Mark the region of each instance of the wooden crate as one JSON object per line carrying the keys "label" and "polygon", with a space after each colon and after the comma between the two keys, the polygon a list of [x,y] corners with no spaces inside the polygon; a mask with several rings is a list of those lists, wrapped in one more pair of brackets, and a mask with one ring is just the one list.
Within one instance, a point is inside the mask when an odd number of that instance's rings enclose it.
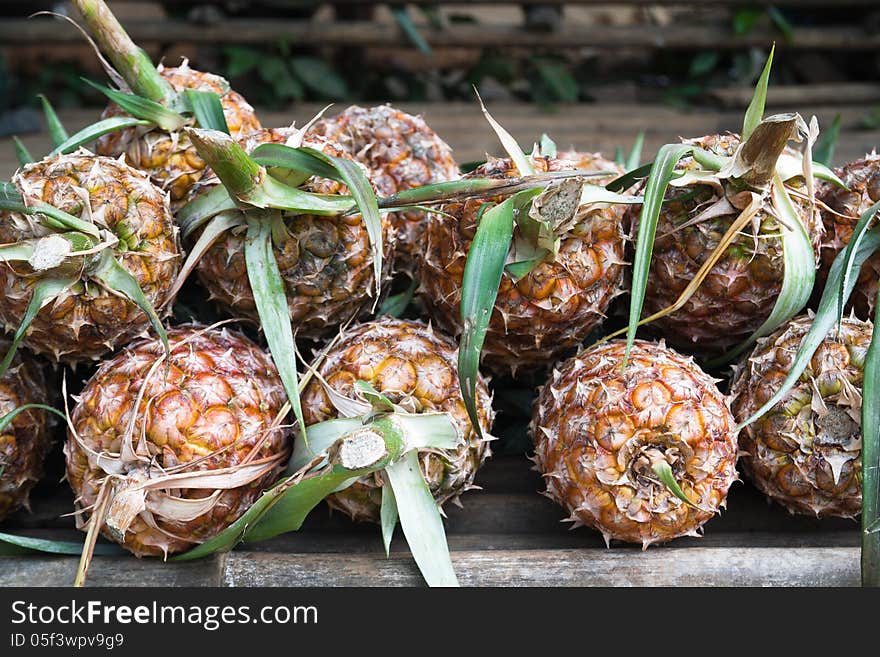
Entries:
{"label": "wooden crate", "polygon": [[[462,584],[483,586],[696,585],[762,586],[767,585],[857,585],[859,581],[859,534],[856,522],[841,520],[818,520],[789,514],[776,505],[771,505],[748,484],[736,483],[729,497],[729,510],[707,524],[704,539],[687,538],[643,552],[637,547],[615,545],[607,549],[598,533],[585,528],[569,531],[560,508],[537,492],[544,487],[524,454],[523,431],[529,410],[527,401],[512,405],[500,419],[499,453],[481,470],[477,483],[484,488],[464,495],[462,508],[448,507],[447,529],[454,563]],[[354,524],[321,506],[312,513],[302,531],[194,563],[180,564],[128,557],[98,557],[93,564],[89,584],[110,586],[191,585],[232,586],[283,585],[289,586],[420,585],[422,581],[399,534],[395,538],[390,559],[384,556],[378,527]],[[492,108],[495,115],[524,145],[548,131],[561,145],[611,152],[616,145],[627,147],[639,129],[647,130],[646,160],[659,145],[681,136],[739,129],[741,111],[687,112],[661,106],[594,105],[561,106],[552,112],[525,105],[500,105]],[[424,113],[429,123],[452,144],[460,161],[479,159],[487,152],[499,153],[498,143],[473,104],[403,105],[406,110]],[[70,518],[59,517],[72,510],[72,497],[66,485],[48,482],[41,485],[33,498],[33,513],[19,512],[1,526],[0,530],[47,537],[80,539]],[[32,556],[0,558],[0,586],[69,585],[77,568],[75,557]],[[837,105],[796,108],[807,116],[815,112],[824,126],[839,112],[844,120],[837,161],[853,160],[880,142],[880,131],[855,130],[867,110],[863,105]],[[300,106],[288,113],[261,113],[264,125],[302,124],[319,108],[314,106]],[[8,177],[15,167],[10,140],[0,140],[0,176]],[[96,116],[94,111],[78,111],[61,115],[70,129],[77,129]],[[26,143],[34,154],[49,151],[46,135],[25,136]],[[54,478],[60,477],[60,458],[56,453]],[[771,111],[793,109],[784,105],[771,107]]]}

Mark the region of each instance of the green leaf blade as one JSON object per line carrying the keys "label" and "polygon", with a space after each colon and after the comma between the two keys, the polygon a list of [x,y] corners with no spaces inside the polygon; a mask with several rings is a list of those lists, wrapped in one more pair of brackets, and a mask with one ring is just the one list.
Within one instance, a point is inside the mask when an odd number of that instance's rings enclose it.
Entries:
{"label": "green leaf blade", "polygon": [[184,97],[198,124],[202,128],[217,130],[225,133],[230,134],[219,95],[214,92],[200,91],[188,88],[184,93]]}
{"label": "green leaf blade", "polygon": [[636,332],[641,318],[659,216],[669,183],[673,176],[674,169],[679,160],[691,151],[693,147],[685,144],[670,144],[660,147],[651,168],[644,194],[644,200],[639,219],[635,255],[632,267],[632,287],[624,362],[624,367],[635,338]]}
{"label": "green leaf blade", "polygon": [[757,126],[761,121],[764,113],[770,74],[775,48],[775,43],[768,56],[767,60],[757,83],[753,97],[745,113],[741,137],[743,143],[747,140]]}
{"label": "green leaf blade", "polygon": [[387,467],[384,472],[393,491],[402,528],[411,552],[424,578],[430,587],[458,587],[458,581],[453,568],[440,512],[422,473],[417,452],[411,451],[405,455],[403,459]]}
{"label": "green leaf blade", "polygon": [[38,95],[41,102],[44,115],[52,143],[53,147],[57,147],[67,141],[69,137],[67,132],[56,113],[53,107],[45,95],[42,94]]}
{"label": "green leaf blade", "polygon": [[880,587],[880,534],[877,530],[880,522],[880,294],[876,303],[872,337],[865,359],[863,381],[861,418],[862,424],[862,519],[862,536],[861,569],[862,585],[868,587]]}

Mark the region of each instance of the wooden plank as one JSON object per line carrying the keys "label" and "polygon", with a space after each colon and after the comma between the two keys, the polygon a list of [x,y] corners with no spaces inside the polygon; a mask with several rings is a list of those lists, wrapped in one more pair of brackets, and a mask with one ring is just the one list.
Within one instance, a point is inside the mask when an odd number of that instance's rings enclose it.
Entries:
{"label": "wooden plank", "polygon": [[[449,28],[437,28],[423,23],[416,27],[429,44],[440,47],[484,48],[503,47],[531,50],[546,47],[551,40],[554,48],[581,47],[630,50],[640,48],[675,50],[739,50],[751,48],[766,48],[780,37],[777,32],[760,28],[738,36],[726,27],[710,25],[625,26],[566,25],[549,36],[547,32],[526,30],[518,25],[488,25],[458,24]],[[284,40],[303,46],[331,46],[362,47],[409,43],[397,24],[366,21],[313,22],[308,20],[254,19],[234,18],[208,24],[175,19],[156,21],[130,21],[125,27],[134,40],[143,45],[151,43],[264,43]],[[787,50],[825,50],[870,51],[880,47],[880,33],[860,27],[828,27],[818,28],[798,26],[784,46]],[[0,42],[7,46],[40,43],[82,43],[82,36],[76,31],[53,21],[11,19],[0,22]]]}
{"label": "wooden plank", "polygon": [[[198,561],[187,563],[161,563],[153,559],[139,559],[132,557],[95,557],[91,566],[87,582],[88,586],[218,586],[222,584],[221,574],[224,570],[225,555],[219,555]],[[0,587],[19,586],[38,587],[53,586],[70,586],[74,581],[78,564],[78,557],[29,555],[17,557],[0,557]]]}
{"label": "wooden plank", "polygon": [[[684,0],[506,0],[408,0],[407,4],[418,5],[463,6],[486,5],[553,5],[648,6],[689,6],[694,3]],[[779,7],[822,8],[852,6],[876,6],[876,0],[839,0],[835,2],[828,0],[701,0],[700,5],[717,7],[734,6],[751,6],[771,5]],[[394,4],[384,0],[260,0],[260,4],[265,5],[273,4],[282,7],[307,7],[327,5],[360,5],[369,6]],[[204,5],[206,0],[161,0],[164,6],[183,6]],[[119,3],[143,0],[114,0]]]}
{"label": "wooden plank", "polygon": [[[857,586],[859,582],[859,550],[855,548],[746,548],[732,550],[703,548],[640,551],[635,549],[463,551],[451,554],[461,585],[470,586]],[[317,555],[313,554],[273,554],[232,552],[226,562],[223,585],[231,586],[423,586],[412,558],[405,554],[393,554],[388,559],[382,554]]]}
{"label": "wooden plank", "polygon": [[[849,105],[880,103],[880,84],[868,83],[840,82],[836,83],[801,85],[775,85],[768,90],[767,103],[770,107],[782,105],[810,105],[833,104],[843,99]],[[754,93],[754,87],[728,87],[712,90],[709,95],[720,102],[724,108],[739,108],[748,106]]]}

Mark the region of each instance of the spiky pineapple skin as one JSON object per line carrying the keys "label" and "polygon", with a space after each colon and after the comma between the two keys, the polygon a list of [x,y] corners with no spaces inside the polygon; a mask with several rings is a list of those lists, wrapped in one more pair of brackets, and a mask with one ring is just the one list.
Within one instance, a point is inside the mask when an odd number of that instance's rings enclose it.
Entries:
{"label": "spiky pineapple skin", "polygon": [[[820,345],[807,368],[793,388],[761,418],[743,429],[740,438],[743,471],[760,490],[792,512],[822,517],[831,516],[854,517],[861,510],[861,396],[865,355],[871,340],[872,324],[853,318],[844,318],[839,331],[833,330]],[[770,399],[788,374],[801,342],[812,325],[812,317],[800,316],[759,341],[751,355],[738,367],[732,386],[733,408],[738,420],[744,422]]]}
{"label": "spiky pineapple skin", "polygon": [[[593,207],[562,240],[555,261],[539,263],[524,277],[516,281],[504,271],[483,347],[483,363],[494,371],[516,373],[518,368],[544,367],[560,354],[582,342],[600,323],[613,298],[623,292],[625,233],[622,221],[624,209],[618,205]],[[481,208],[488,202],[501,202],[503,198],[477,198],[443,205],[438,214],[433,214],[427,228],[423,257],[420,263],[420,295],[432,319],[446,332],[456,336],[461,333],[460,308],[465,263],[477,229]],[[516,178],[517,170],[509,159],[492,159],[465,177]],[[532,159],[537,172],[573,170],[578,167],[571,161],[541,157]],[[615,170],[617,165],[601,159],[594,159],[588,170]]]}
{"label": "spiky pineapple skin", "polygon": [[[714,381],[690,360],[661,344],[637,340],[622,371],[625,341],[608,342],[561,363],[541,389],[534,409],[531,427],[535,448],[535,461],[547,483],[547,495],[565,508],[571,521],[598,529],[608,542],[613,539],[648,545],[694,534],[724,504],[729,487],[736,479],[737,443],[733,415]],[[646,459],[651,447],[659,450],[671,465],[675,477],[686,496],[703,510],[686,505],[655,479]]]}
{"label": "spiky pineapple skin", "polygon": [[[137,127],[106,134],[99,139],[96,146],[98,154],[116,157],[124,155],[128,164],[149,174],[154,183],[170,193],[172,208],[176,211],[187,199],[191,190],[205,174],[207,166],[190,142],[189,137],[183,132],[170,133],[158,127],[144,129]],[[185,62],[182,66],[168,68],[158,67],[160,74],[178,92],[188,89],[218,93],[231,136],[237,137],[262,128],[253,109],[240,94],[230,89],[227,81],[220,76],[191,69]],[[102,118],[128,115],[117,104],[111,104],[103,111]]]}
{"label": "spiky pineapple skin", "polygon": [[[703,282],[680,310],[652,322],[649,326],[672,346],[691,352],[719,354],[744,341],[769,317],[782,287],[784,276],[783,246],[778,234],[780,229],[768,200],[754,218],[759,227],[757,239],[750,228],[740,232],[711,269]],[[672,305],[686,289],[739,214],[738,210],[682,227],[710,203],[719,198],[715,190],[706,184],[669,189],[659,215],[653,253],[648,276],[643,316],[647,317]],[[710,135],[705,137],[684,141],[723,156],[732,156],[740,142],[737,135]],[[815,247],[818,247],[823,231],[818,212],[811,212],[808,203],[799,197],[791,197]],[[640,208],[634,206],[628,210],[628,221],[637,233]],[[687,169],[697,166],[690,157],[682,163]],[[736,192],[726,187],[729,196]]]}
{"label": "spiky pineapple skin", "polygon": [[[367,108],[352,106],[336,116],[322,119],[314,125],[309,134],[323,137],[341,146],[350,156],[367,167],[371,181],[381,195],[387,196],[420,186],[459,179],[460,173],[450,147],[426,124],[422,117],[411,115],[387,105]],[[417,211],[392,213],[391,220],[397,234],[397,261],[399,268],[412,272],[421,249],[426,220],[425,213]]]}
{"label": "spiky pineapple skin", "polygon": [[[39,409],[29,409],[18,414],[6,428],[0,431],[0,521],[23,506],[27,507],[29,492],[42,476],[44,460],[51,448],[50,418],[47,412]],[[48,391],[44,370],[36,361],[16,355],[7,371],[0,378],[0,418],[26,404],[48,404]],[[10,346],[8,341],[0,339],[0,349],[4,354]]]}
{"label": "spiky pineapple skin", "polygon": [[[459,495],[472,487],[476,471],[490,454],[488,441],[494,415],[486,382],[480,377],[477,384],[477,405],[483,439],[472,429],[458,386],[456,346],[452,340],[420,322],[385,317],[347,329],[317,369],[332,389],[348,397],[353,397],[353,385],[358,380],[367,381],[392,401],[410,412],[449,412],[465,441],[458,450],[420,450],[419,457],[423,473],[436,500],[441,506],[448,501],[457,502]],[[326,499],[331,508],[341,510],[354,520],[378,522],[383,481],[381,473],[363,479]],[[313,379],[302,394],[302,404],[306,425],[339,417],[320,381]]]}
{"label": "spiky pineapple skin", "polygon": [[[108,475],[96,455],[120,454],[125,436],[143,437],[154,475],[190,463],[182,472],[227,469],[251,460],[286,454],[289,444],[284,430],[272,426],[287,397],[270,356],[244,336],[233,331],[189,325],[168,331],[171,353],[168,368],[161,363],[148,374],[164,353],[160,340],[150,339],[135,342],[111,359],[105,361],[78,396],[65,449],[68,479],[76,497],[77,508],[87,510],[95,503],[100,486]],[[155,528],[139,515],[122,539],[104,527],[101,532],[138,556],[155,556],[181,552],[216,535],[242,515],[282,471],[285,458],[275,469],[247,485],[223,491],[211,511],[186,522],[155,517]],[[187,489],[177,494],[189,498],[205,497],[212,491]]]}
{"label": "spiky pineapple skin", "polygon": [[[368,311],[375,302],[376,284],[372,251],[366,226],[361,215],[335,216],[318,216],[284,212],[282,219],[284,227],[282,243],[273,235],[273,251],[284,283],[290,316],[300,336],[310,338],[323,337],[340,325]],[[248,276],[244,248],[245,226],[226,232],[203,256],[196,267],[199,280],[224,310],[232,316],[260,321]],[[393,269],[395,234],[387,214],[382,217],[383,245],[382,287],[386,286]],[[292,133],[287,129],[264,129],[244,136],[239,141],[249,152],[263,143],[284,143]],[[331,180],[312,178],[303,187],[309,191],[324,194],[347,194],[347,186]],[[318,137],[308,139],[302,144],[336,157],[346,157],[345,152],[331,142]]]}
{"label": "spiky pineapple skin", "polygon": [[[159,313],[169,310],[168,294],[181,263],[178,237],[166,196],[141,172],[111,158],[98,157],[81,149],[74,154],[54,156],[25,166],[16,173],[12,181],[27,203],[43,202],[93,223],[110,231],[120,242],[113,250],[123,268],[138,282],[146,298]],[[35,287],[41,281],[53,276],[75,274],[81,270],[80,281],[39,311],[22,343],[32,351],[66,363],[95,359],[145,331],[149,326],[148,318],[135,304],[90,279],[88,258],[77,258],[47,271],[37,272],[26,263],[17,262],[5,267],[0,288],[0,320],[8,332],[14,332],[21,322]],[[9,210],[0,212],[0,243],[13,243],[48,235],[52,232],[24,214]],[[90,215],[80,194],[87,194],[91,211]]]}
{"label": "spiky pineapple skin", "polygon": [[[821,247],[821,264],[817,281],[817,290],[821,290],[827,278],[835,257],[845,248],[861,215],[880,199],[880,156],[874,152],[861,159],[843,166],[835,172],[849,189],[843,189],[832,183],[824,182],[820,185],[817,195],[818,199],[828,207],[820,209],[825,232]],[[873,318],[880,277],[880,254],[873,254],[863,264],[846,309],[852,308],[859,318],[867,320]]]}

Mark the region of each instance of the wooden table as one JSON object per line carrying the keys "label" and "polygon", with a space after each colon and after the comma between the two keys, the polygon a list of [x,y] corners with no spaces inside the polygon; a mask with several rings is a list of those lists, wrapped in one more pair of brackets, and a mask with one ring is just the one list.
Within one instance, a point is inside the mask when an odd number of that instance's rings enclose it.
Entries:
{"label": "wooden table", "polygon": [[[749,484],[736,483],[729,497],[729,510],[707,524],[704,539],[687,538],[645,550],[616,544],[607,550],[599,534],[588,529],[568,530],[560,508],[537,492],[543,485],[526,458],[522,434],[529,410],[527,391],[519,397],[509,396],[500,420],[499,453],[481,470],[477,482],[484,489],[464,495],[462,509],[449,506],[447,528],[454,564],[462,584],[483,586],[700,585],[762,586],[767,585],[857,585],[859,581],[859,533],[855,522],[791,516],[777,505],[771,505]],[[319,506],[299,532],[193,563],[179,564],[129,557],[96,557],[88,583],[109,586],[189,585],[224,586],[301,585],[331,586],[420,585],[422,581],[398,530],[389,559],[384,556],[378,526],[355,525]],[[612,152],[616,145],[628,148],[639,129],[647,130],[645,161],[658,146],[680,135],[696,135],[740,128],[739,112],[685,112],[662,106],[599,105],[558,107],[553,113],[522,105],[499,105],[491,111],[525,145],[548,131],[560,145]],[[473,104],[418,105],[403,104],[405,110],[423,112],[429,123],[453,146],[460,162],[482,158],[485,152],[499,153],[497,141]],[[60,454],[54,454],[47,479],[34,494],[33,513],[19,512],[1,526],[6,531],[78,540],[71,518],[59,517],[72,510],[72,497],[65,484],[53,484],[61,475]],[[41,556],[0,558],[0,586],[68,585],[74,580],[76,558]],[[839,105],[800,109],[807,116],[815,112],[824,126],[840,111],[844,125],[836,161],[854,159],[880,142],[880,131],[858,131],[853,128],[867,112],[867,107]],[[263,113],[264,125],[279,125],[307,120],[316,109],[307,105],[286,113]],[[16,168],[9,139],[0,144],[0,175],[7,176]],[[93,112],[78,111],[61,115],[71,131],[95,117]],[[48,151],[48,141],[45,135],[23,137],[34,154]]]}

